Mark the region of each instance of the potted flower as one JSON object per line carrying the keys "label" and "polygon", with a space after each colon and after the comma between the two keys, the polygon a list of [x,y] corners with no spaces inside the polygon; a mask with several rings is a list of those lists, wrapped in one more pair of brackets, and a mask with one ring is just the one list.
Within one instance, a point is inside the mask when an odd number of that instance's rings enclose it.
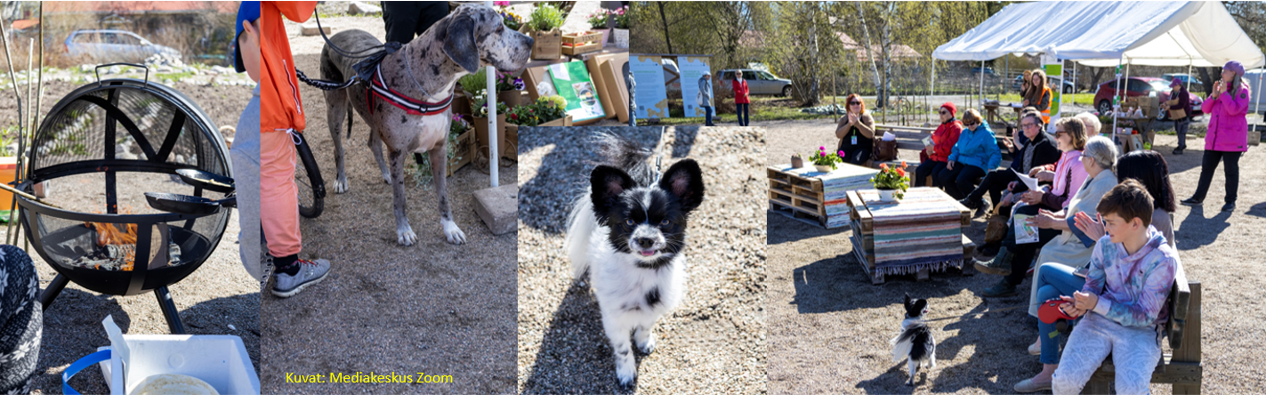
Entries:
{"label": "potted flower", "polygon": [[458,82],[459,91],[461,95],[455,96],[453,103],[453,112],[459,114],[472,115],[472,103],[475,98],[475,94],[486,89],[486,68],[481,67],[476,73],[468,74],[460,78]]}
{"label": "potted flower", "polygon": [[[488,116],[489,111],[487,99],[487,90],[479,91],[478,97],[472,107],[477,144],[481,152],[485,150],[490,141],[488,126]],[[497,116],[496,120],[497,124],[497,135],[504,136],[505,128],[505,118],[509,110],[505,103],[495,102]]]}
{"label": "potted flower", "polygon": [[535,109],[539,115],[540,119],[540,126],[572,126],[571,116],[566,113],[567,100],[559,95],[552,95],[554,96],[540,97],[535,104]]}
{"label": "potted flower", "polygon": [[896,166],[890,167],[885,163],[880,165],[880,172],[871,178],[869,182],[875,186],[879,191],[881,201],[890,202],[904,198],[904,192],[909,188],[909,177],[906,171],[908,167],[906,162],[902,160],[901,167]]}
{"label": "potted flower", "polygon": [[498,93],[498,99],[512,109],[523,104],[522,98],[524,93],[525,86],[521,78],[515,77],[508,72],[498,72],[495,81]]}
{"label": "potted flower", "polygon": [[523,28],[523,18],[516,14],[504,9],[499,12],[503,19],[503,23],[507,29],[518,31]]}
{"label": "potted flower", "polygon": [[536,7],[530,15],[530,19],[528,23],[528,28],[531,32],[530,36],[535,40],[533,47],[531,58],[541,60],[555,60],[561,57],[562,38],[559,29],[564,24],[564,18],[560,10],[553,5],[546,3]]}
{"label": "potted flower", "polygon": [[590,31],[599,32],[603,35],[599,43],[601,48],[605,48],[605,45],[609,39],[610,29],[607,22],[611,19],[611,11],[600,8],[587,17],[587,20],[590,26]]}
{"label": "potted flower", "polygon": [[843,153],[825,153],[825,146],[820,146],[819,151],[813,154],[810,158],[811,161],[814,165],[816,170],[820,172],[828,173],[836,169],[836,163],[842,162],[841,157]]}
{"label": "potted flower", "polygon": [[629,7],[626,5],[613,12],[611,16],[615,21],[614,36],[617,48],[629,48]]}
{"label": "potted flower", "polygon": [[804,167],[803,159],[801,153],[793,153],[791,160],[791,165],[793,169],[796,169]]}

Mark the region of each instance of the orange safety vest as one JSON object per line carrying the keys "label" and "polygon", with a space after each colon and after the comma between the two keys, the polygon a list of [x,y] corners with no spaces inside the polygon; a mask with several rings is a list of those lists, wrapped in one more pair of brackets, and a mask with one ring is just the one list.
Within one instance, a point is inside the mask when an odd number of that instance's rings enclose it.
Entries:
{"label": "orange safety vest", "polygon": [[306,126],[295,69],[294,61],[282,17],[301,23],[312,17],[317,1],[290,2],[280,1],[263,1],[261,5],[261,96],[261,132],[265,133],[291,129],[302,132]]}
{"label": "orange safety vest", "polygon": [[[1040,111],[1042,119],[1044,124],[1049,124],[1050,120],[1050,105],[1048,101],[1048,105],[1046,109]],[[1053,96],[1050,91],[1049,87],[1044,87],[1043,95],[1039,97],[1039,104],[1042,96],[1049,96],[1051,101],[1053,101]]]}

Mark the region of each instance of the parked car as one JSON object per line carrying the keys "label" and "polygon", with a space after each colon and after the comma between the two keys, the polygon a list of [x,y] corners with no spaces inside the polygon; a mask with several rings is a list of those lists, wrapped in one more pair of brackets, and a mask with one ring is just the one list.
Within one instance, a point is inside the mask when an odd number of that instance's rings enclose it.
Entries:
{"label": "parked car", "polygon": [[1188,90],[1198,92],[1204,92],[1203,82],[1197,77],[1183,73],[1162,74],[1161,78],[1167,83],[1171,83],[1174,78],[1178,78],[1183,84],[1187,84],[1189,79],[1191,81]]}
{"label": "parked car", "polygon": [[766,71],[750,69],[727,69],[721,71],[721,76],[719,83],[728,88],[734,79],[735,72],[742,72],[745,80],[747,80],[750,95],[777,95],[785,97],[790,96],[792,81],[780,78]]}
{"label": "parked car", "polygon": [[1249,110],[1250,113],[1261,113],[1263,118],[1266,118],[1266,100],[1261,93],[1258,92],[1259,87],[1264,90],[1266,89],[1262,84],[1262,79],[1266,77],[1266,69],[1256,69],[1247,71],[1244,76],[1245,83],[1249,85],[1252,95],[1250,99]]}
{"label": "parked car", "polygon": [[73,58],[83,58],[93,62],[101,63],[114,62],[129,62],[140,63],[152,55],[159,54],[166,56],[180,58],[180,52],[172,48],[156,44],[130,31],[118,30],[79,30],[71,33],[64,42],[65,48],[69,56]]}
{"label": "parked car", "polygon": [[[1150,96],[1155,95],[1162,101],[1168,101],[1171,90],[1168,83],[1161,78],[1149,77],[1130,77],[1124,83],[1125,97]],[[1095,108],[1102,114],[1111,112],[1113,97],[1117,95],[1117,78],[1099,84],[1094,98]],[[1200,105],[1203,101],[1201,97],[1192,92],[1188,92],[1193,108],[1193,114],[1201,113]]]}
{"label": "parked car", "polygon": [[[1072,94],[1075,90],[1075,85],[1068,79],[1066,78],[1062,80],[1062,85],[1063,93],[1068,94]],[[1021,85],[1021,81],[1024,75],[1018,75],[1013,81],[1012,87],[1017,91],[1020,91]]]}
{"label": "parked car", "polygon": [[[992,68],[993,67],[984,67],[983,69],[985,74],[992,77],[996,77],[998,76]],[[982,67],[975,67],[971,69],[971,74],[975,75],[981,73]]]}

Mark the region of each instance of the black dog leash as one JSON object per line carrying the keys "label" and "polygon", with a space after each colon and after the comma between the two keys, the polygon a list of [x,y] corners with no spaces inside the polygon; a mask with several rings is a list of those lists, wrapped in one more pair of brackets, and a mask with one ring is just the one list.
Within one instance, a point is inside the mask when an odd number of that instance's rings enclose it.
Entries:
{"label": "black dog leash", "polygon": [[[333,44],[325,33],[320,21],[319,13],[314,13],[319,32],[327,46],[344,57],[362,60],[353,65],[353,69],[358,73],[346,82],[341,82],[308,78],[299,68],[295,68],[297,78],[309,85],[325,91],[344,89],[358,83],[367,82],[371,80],[378,64],[387,56],[402,48],[402,44],[398,42],[389,42],[350,53]],[[376,51],[365,55],[358,55],[369,51]]]}

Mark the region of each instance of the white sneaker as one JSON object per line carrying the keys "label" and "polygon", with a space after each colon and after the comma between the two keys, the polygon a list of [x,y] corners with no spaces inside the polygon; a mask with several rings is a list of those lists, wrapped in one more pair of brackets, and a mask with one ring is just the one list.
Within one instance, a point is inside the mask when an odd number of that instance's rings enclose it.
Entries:
{"label": "white sneaker", "polygon": [[329,270],[330,264],[326,259],[320,259],[313,261],[300,259],[295,262],[300,265],[300,271],[293,276],[282,272],[276,272],[274,286],[271,291],[275,296],[282,298],[288,298],[298,293],[306,286],[320,282],[325,277]]}

